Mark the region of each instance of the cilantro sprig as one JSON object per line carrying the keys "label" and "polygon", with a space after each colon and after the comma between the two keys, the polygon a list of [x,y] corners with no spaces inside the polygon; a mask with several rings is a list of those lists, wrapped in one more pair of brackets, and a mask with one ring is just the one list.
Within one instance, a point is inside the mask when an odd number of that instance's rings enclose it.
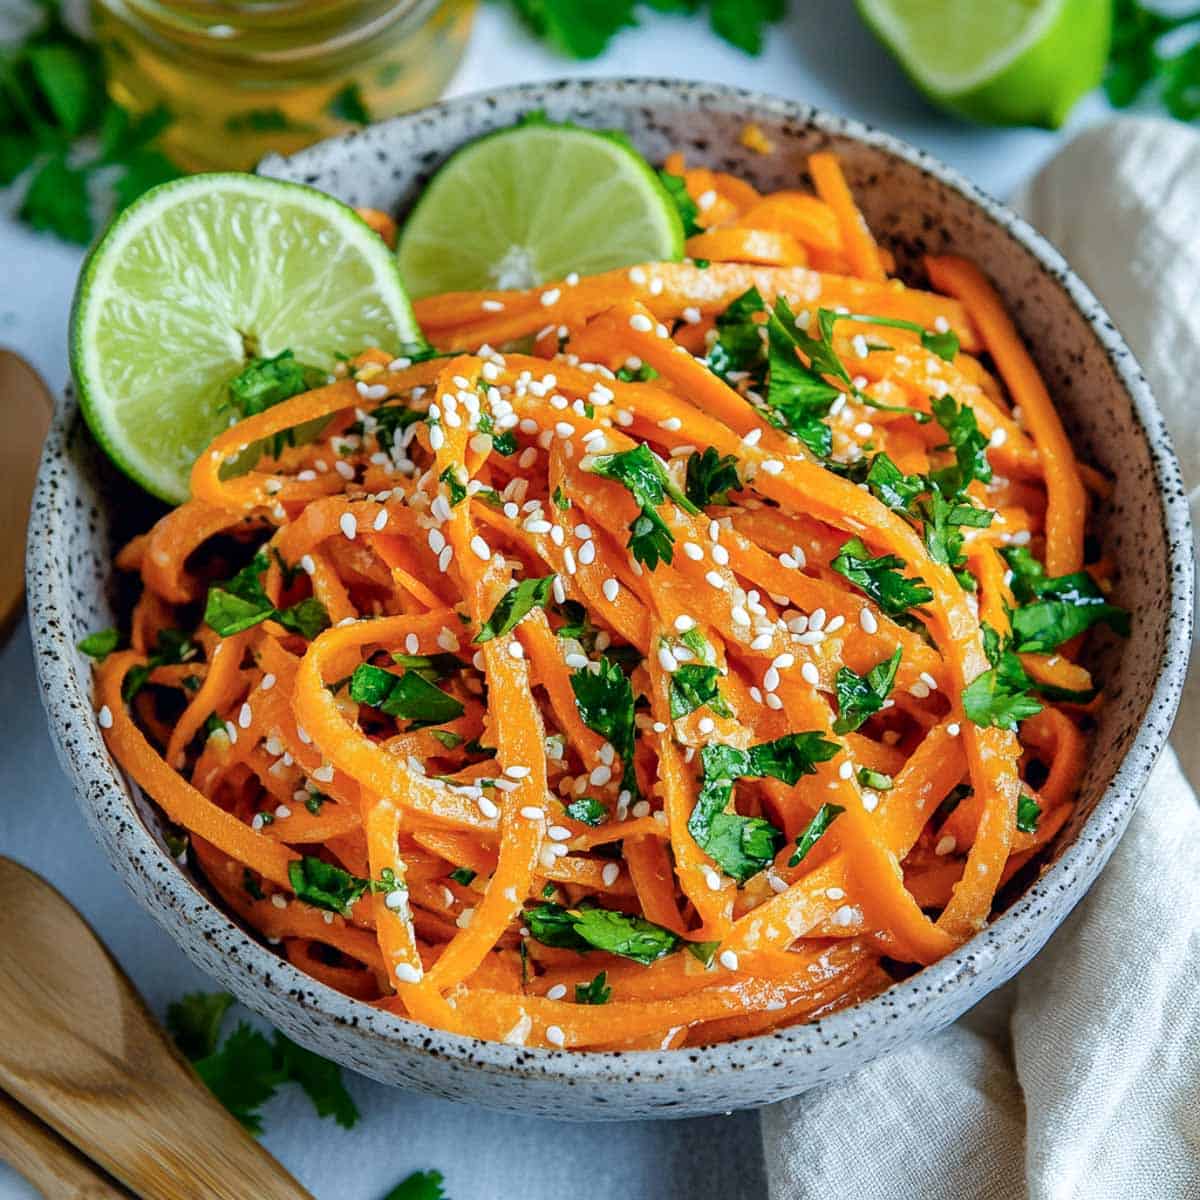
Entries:
{"label": "cilantro sprig", "polygon": [[319,601],[310,597],[282,610],[272,604],[263,587],[260,577],[268,570],[269,562],[266,553],[260,550],[248,564],[227,581],[209,586],[203,619],[221,638],[230,637],[269,619],[276,620],[287,629],[310,640],[330,625],[327,611]]}
{"label": "cilantro sprig", "polygon": [[817,764],[828,760],[838,753],[839,747],[815,732],[791,733],[781,738],[744,749],[720,744],[705,746],[701,752],[703,779],[697,801],[688,821],[688,830],[698,846],[740,885],[770,864],[782,844],[783,834],[767,820],[727,811],[736,779],[773,777],[793,786],[802,776],[815,773]]}
{"label": "cilantro sprig", "polygon": [[692,452],[687,461],[685,484],[685,494],[699,509],[712,505],[726,506],[730,504],[730,493],[743,487],[738,472],[738,459],[732,454],[722,456],[714,447],[708,447],[702,452]]}
{"label": "cilantro sprig", "polygon": [[933,593],[919,577],[906,577],[901,572],[906,568],[903,560],[894,555],[872,556],[861,539],[855,538],[846,542],[831,563],[831,567],[875,601],[885,613],[894,617],[906,614],[911,608],[929,603],[933,598]]}
{"label": "cilantro sprig", "polygon": [[835,680],[839,716],[834,725],[834,731],[840,734],[858,729],[868,717],[882,710],[894,684],[902,653],[898,646],[893,654],[879,663],[862,676],[847,667],[839,668]]}
{"label": "cilantro sprig", "polygon": [[573,672],[570,681],[581,719],[588,727],[608,740],[623,763],[622,786],[635,795],[638,791],[634,766],[634,752],[636,735],[634,697],[631,684],[619,665],[610,657],[602,657],[589,667]]}
{"label": "cilantro sprig", "polygon": [[686,512],[695,515],[700,509],[672,482],[664,464],[643,442],[631,450],[593,457],[590,468],[593,473],[619,482],[630,492],[641,511],[630,525],[629,549],[637,560],[652,570],[662,561],[670,564],[673,559],[674,536],[658,509],[668,498]]}
{"label": "cilantro sprig", "polygon": [[1032,682],[1008,640],[1002,639],[995,629],[985,623],[982,628],[985,653],[992,666],[973,680],[962,692],[963,713],[976,725],[996,727],[1016,731],[1019,722],[1040,712],[1043,706],[1030,692]]}
{"label": "cilantro sprig", "polygon": [[514,584],[507,590],[474,640],[476,644],[482,644],[509,633],[536,607],[544,607],[548,602],[555,577],[552,573],[545,577],[524,579]]}
{"label": "cilantro sprig", "polygon": [[524,919],[532,937],[548,946],[583,951],[598,949],[647,965],[676,950],[682,941],[675,933],[640,917],[597,907],[585,906],[569,909],[554,903],[546,902],[524,912]]}
{"label": "cilantro sprig", "polygon": [[681,718],[701,707],[706,706],[715,714],[725,717],[732,715],[732,711],[721,696],[718,682],[721,673],[718,667],[693,663],[681,663],[670,677],[669,703],[672,721]]}
{"label": "cilantro sprig", "polygon": [[221,1030],[234,998],[227,994],[189,993],[168,1007],[167,1026],[180,1051],[191,1061],[196,1072],[221,1103],[253,1134],[263,1133],[261,1109],[283,1084],[294,1083],[301,1087],[321,1117],[330,1116],[345,1129],[354,1128],[360,1117],[358,1108],[343,1084],[339,1067],[276,1032],[270,1037],[242,1021],[222,1041]]}

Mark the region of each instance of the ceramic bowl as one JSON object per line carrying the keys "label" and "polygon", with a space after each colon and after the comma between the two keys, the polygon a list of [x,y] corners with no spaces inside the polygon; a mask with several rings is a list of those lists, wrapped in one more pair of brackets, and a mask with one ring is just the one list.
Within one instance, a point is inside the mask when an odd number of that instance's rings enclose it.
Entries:
{"label": "ceramic bowl", "polygon": [[[118,600],[110,559],[114,544],[155,516],[152,504],[117,477],[93,444],[70,397],[62,403],[45,448],[32,515],[28,568],[29,610],[41,685],[53,735],[86,817],[108,856],[140,901],[214,980],[304,1045],[379,1080],[447,1097],[557,1118],[587,1119],[685,1116],[755,1106],[794,1095],[947,1025],[1028,962],[1082,897],[1113,850],[1172,723],[1185,671],[1192,609],[1191,541],[1181,476],[1163,422],[1135,360],[1097,301],[1050,245],[1020,219],[934,159],[884,134],[795,103],[725,88],[668,81],[633,80],[536,84],[456,100],[261,164],[261,173],[319,187],[349,202],[401,214],[439,163],[463,143],[540,108],[553,119],[624,130],[653,162],[681,148],[690,162],[735,172],[765,190],[806,185],[804,156],[821,147],[836,149],[871,227],[895,255],[900,274],[919,281],[923,253],[959,252],[978,261],[1000,289],[1052,390],[1079,454],[1117,479],[1095,526],[1105,552],[1118,568],[1117,598],[1135,614],[1131,639],[1101,646],[1094,663],[1108,696],[1092,745],[1075,816],[1056,841],[1046,871],[987,928],[954,953],[868,1002],[806,1025],[715,1047],[662,1052],[572,1053],[478,1042],[413,1024],[336,993],[293,968],[214,905],[195,876],[169,858],[155,808],[127,784],[109,757],[93,714],[88,662],[74,648],[79,636],[112,623]],[[775,145],[774,154],[758,155],[740,145],[739,133],[752,119]]]}

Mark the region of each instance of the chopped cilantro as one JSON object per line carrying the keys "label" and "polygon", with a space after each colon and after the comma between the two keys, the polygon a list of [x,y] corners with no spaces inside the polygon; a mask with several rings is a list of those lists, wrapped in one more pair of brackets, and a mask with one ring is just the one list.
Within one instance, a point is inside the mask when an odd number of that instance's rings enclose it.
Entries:
{"label": "chopped cilantro", "polygon": [[997,727],[1015,731],[1019,722],[1042,711],[1042,704],[1029,694],[1031,682],[1011,644],[1001,639],[994,629],[986,624],[982,626],[985,651],[992,666],[975,678],[962,692],[963,713],[976,725]]}
{"label": "chopped cilantro", "polygon": [[244,418],[257,414],[311,388],[325,378],[325,373],[296,362],[292,349],[285,349],[273,357],[252,359],[228,384],[231,402]]}
{"label": "chopped cilantro", "polygon": [[697,219],[699,212],[698,206],[689,194],[683,178],[663,170],[658,170],[658,177],[679,214],[683,227],[685,239],[703,231],[703,227],[698,224]]}
{"label": "chopped cilantro", "polygon": [[670,712],[672,720],[680,719],[700,707],[707,705],[716,715],[727,717],[731,715],[731,710],[720,694],[718,682],[721,673],[717,667],[683,662],[670,677]]}
{"label": "chopped cilantro", "polygon": [[289,879],[297,899],[318,908],[348,916],[353,905],[370,887],[370,882],[313,856],[305,856],[288,864]]}
{"label": "chopped cilantro", "polygon": [[466,488],[459,478],[458,467],[451,465],[446,467],[439,477],[440,481],[446,485],[449,493],[451,506],[456,506],[468,497]]}
{"label": "chopped cilantro", "polygon": [[979,431],[974,412],[968,405],[959,405],[949,394],[939,397],[931,397],[930,402],[934,418],[946,433],[955,459],[954,464],[931,472],[931,480],[938,485],[946,496],[958,496],[974,481],[989,482],[994,476],[987,455],[988,439]]}
{"label": "chopped cilantro", "polygon": [[127,703],[131,702],[147,682],[152,671],[158,666],[173,665],[185,662],[195,654],[197,648],[187,633],[179,630],[161,629],[157,633],[155,650],[150,654],[145,664],[137,664],[126,672],[122,686],[122,698]]}
{"label": "chopped cilantro", "polygon": [[1016,826],[1019,831],[1029,834],[1036,833],[1037,827],[1042,811],[1041,807],[1027,794],[1022,793],[1019,797],[1016,818]]}
{"label": "chopped cilantro", "polygon": [[607,976],[606,972],[600,971],[588,984],[575,984],[575,1000],[576,1004],[593,1005],[602,1005],[608,1003],[612,995],[611,987],[606,986]]}
{"label": "chopped cilantro", "polygon": [[608,811],[599,799],[589,796],[582,796],[565,805],[566,815],[571,819],[592,827],[601,826],[608,818]]}
{"label": "chopped cilantro", "polygon": [[121,638],[117,629],[108,629],[87,635],[77,643],[77,648],[82,652],[98,662],[102,663],[110,653],[114,652],[120,643]]}
{"label": "chopped cilantro", "polygon": [[477,876],[477,872],[469,868],[463,867],[459,867],[450,872],[449,878],[463,886],[469,886]]}
{"label": "chopped cilantro", "polygon": [[335,119],[358,125],[368,125],[371,119],[357,82],[350,82],[332,96],[326,106],[326,112]]}
{"label": "chopped cilantro", "polygon": [[592,473],[618,481],[629,490],[641,510],[629,527],[630,534],[629,548],[637,560],[653,570],[659,561],[672,562],[674,537],[658,510],[668,497],[687,513],[694,514],[699,510],[674,484],[661,461],[644,442],[632,450],[592,458]]}
{"label": "chopped cilantro", "polygon": [[401,676],[370,664],[362,663],[355,670],[350,681],[350,698],[358,703],[378,709],[386,715],[411,721],[416,726],[441,724],[459,718],[465,710],[461,702],[432,684],[416,671],[407,671]]}
{"label": "chopped cilantro", "polygon": [[545,607],[550,597],[551,589],[555,576],[551,574],[545,577],[523,579],[509,588],[495,607],[491,615],[474,640],[476,644],[482,644],[511,632],[534,607]]}
{"label": "chopped cilantro", "polygon": [[830,803],[823,803],[817,812],[803,831],[796,839],[796,848],[788,861],[788,867],[794,867],[804,860],[815,844],[828,829],[836,818],[845,811],[844,807]]}
{"label": "chopped cilantro", "polygon": [[587,668],[572,672],[571,683],[581,718],[588,727],[608,740],[620,758],[623,766],[623,786],[632,793],[638,792],[634,767],[635,727],[634,695],[629,680],[621,669],[611,658],[603,657]]}
{"label": "chopped cilantro", "polygon": [[742,486],[738,471],[738,460],[733,454],[721,456],[715,448],[709,446],[702,452],[693,452],[687,460],[685,490],[689,500],[699,508],[714,505],[730,505],[730,492],[739,490]]}
{"label": "chopped cilantro", "polygon": [[877,664],[864,675],[859,675],[847,667],[839,668],[835,680],[839,716],[834,725],[835,732],[842,734],[855,730],[871,715],[881,710],[894,685],[902,651],[898,646],[893,655]]}
{"label": "chopped cilantro", "polygon": [[707,941],[703,942],[689,942],[685,943],[687,951],[706,967],[710,966],[720,945],[720,941]]}
{"label": "chopped cilantro", "polygon": [[879,791],[889,790],[893,785],[893,779],[890,775],[865,767],[859,767],[857,774],[857,778],[861,787]]}
{"label": "chopped cilantro", "polygon": [[266,554],[260,550],[248,564],[228,580],[209,586],[203,620],[222,637],[230,637],[268,619],[278,620],[286,628],[310,640],[330,624],[327,613],[320,601],[310,597],[284,610],[275,609],[262,586],[261,576],[267,571],[269,564]]}
{"label": "chopped cilantro", "polygon": [[889,615],[896,616],[905,613],[912,607],[925,604],[933,599],[933,593],[918,576],[910,578],[901,574],[905,566],[904,561],[894,555],[872,557],[861,539],[855,538],[845,543],[831,563],[832,569],[841,574],[873,600]]}
{"label": "chopped cilantro", "polygon": [[583,907],[568,909],[554,903],[544,903],[523,913],[532,937],[544,944],[561,948],[579,950],[600,949],[647,965],[677,949],[681,943],[677,935],[640,917],[596,907]]}
{"label": "chopped cilantro", "polygon": [[447,1200],[443,1186],[444,1178],[441,1172],[434,1170],[415,1172],[406,1177],[385,1196],[382,1200]]}
{"label": "chopped cilantro", "polygon": [[927,329],[917,323],[897,318],[858,314],[837,314],[837,319],[905,330],[918,334],[923,348],[933,353],[945,361],[952,362],[959,351],[959,339],[951,329],[942,332]]}

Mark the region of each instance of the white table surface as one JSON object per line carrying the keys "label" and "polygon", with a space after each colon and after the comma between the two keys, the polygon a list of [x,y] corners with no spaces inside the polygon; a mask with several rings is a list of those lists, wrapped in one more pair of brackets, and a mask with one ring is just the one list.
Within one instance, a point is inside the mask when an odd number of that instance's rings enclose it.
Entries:
{"label": "white table surface", "polygon": [[[583,1125],[534,1120],[407,1094],[355,1076],[348,1081],[364,1119],[352,1133],[317,1118],[297,1089],[287,1088],[267,1108],[265,1144],[322,1200],[375,1200],[412,1169],[436,1168],[445,1173],[450,1200],[669,1198],[748,1200],[765,1195],[757,1120],[751,1113],[691,1121]],[[1036,130],[983,130],[945,117],[928,107],[859,24],[849,0],[799,0],[789,21],[772,30],[764,56],[753,61],[711,35],[702,21],[649,15],[640,28],[624,32],[600,61],[577,64],[538,46],[496,3],[483,4],[469,50],[449,94],[463,94],[513,82],[571,75],[672,75],[737,84],[819,105],[887,129],[953,164],[994,194],[1005,195],[1055,149],[1062,136]],[[210,986],[154,922],[137,907],[91,840],[53,754],[36,688],[28,633],[23,626],[0,654],[0,849],[45,875],[84,912],[158,1014],[182,992]],[[0,191],[0,343],[21,352],[57,390],[66,381],[66,318],[81,251],[19,227],[8,215],[17,199]],[[0,1163],[0,1200],[23,1200],[37,1195]],[[1089,97],[1075,112],[1068,133],[1107,111],[1099,97]]]}

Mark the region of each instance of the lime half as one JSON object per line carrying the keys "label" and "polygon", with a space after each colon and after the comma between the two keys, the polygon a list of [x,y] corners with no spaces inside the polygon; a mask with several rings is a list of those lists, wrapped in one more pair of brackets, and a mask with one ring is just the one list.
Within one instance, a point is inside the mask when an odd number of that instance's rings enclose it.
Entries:
{"label": "lime half", "polygon": [[91,254],[80,277],[72,312],[71,357],[83,413],[99,442],[121,469],[158,497],[176,504],[189,497],[188,475],[197,456],[230,421],[227,384],[252,359],[291,350],[299,362],[329,371],[338,356],[378,345],[392,352],[422,340],[390,250],[351,209],[329,196],[302,186],[240,174],[211,174],[185,178],[154,189],[124,211]]}
{"label": "lime half", "polygon": [[931,100],[966,117],[986,123],[1060,126],[1077,100],[1100,82],[1109,48],[1112,11],[1111,0],[987,0],[979,4],[959,0],[857,0],[864,19],[898,59],[915,83]]}
{"label": "lime half", "polygon": [[622,137],[571,126],[532,121],[485,137],[457,152],[434,177],[409,217],[400,236],[398,255],[403,282],[416,298],[447,291],[530,287],[575,272],[589,274],[649,260],[679,259],[683,251],[683,226],[674,202],[650,166]]}

